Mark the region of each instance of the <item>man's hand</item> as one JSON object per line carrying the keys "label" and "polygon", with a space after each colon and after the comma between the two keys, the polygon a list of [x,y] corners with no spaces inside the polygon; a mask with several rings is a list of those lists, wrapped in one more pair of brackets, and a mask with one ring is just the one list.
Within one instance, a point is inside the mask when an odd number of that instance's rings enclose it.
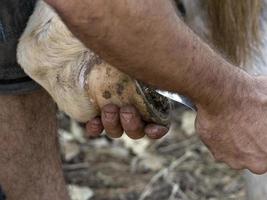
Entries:
{"label": "man's hand", "polygon": [[101,117],[98,117],[88,122],[86,127],[88,135],[92,137],[97,137],[102,133],[104,129],[108,136],[112,138],[118,138],[122,136],[124,131],[127,135],[127,136],[133,139],[139,139],[145,136],[145,135],[152,139],[159,139],[166,135],[169,129],[167,127],[154,124],[147,124],[142,120],[140,115],[136,108],[132,106],[127,106],[120,108],[115,105],[111,104],[103,107]]}
{"label": "man's hand", "polygon": [[45,0],[57,10],[59,14],[76,36],[88,47],[93,50],[109,63],[137,79],[166,90],[174,91],[185,95],[192,99],[198,108],[197,131],[203,140],[210,148],[217,159],[222,160],[231,166],[237,169],[247,168],[256,173],[263,173],[267,171],[267,124],[265,120],[267,116],[267,81],[259,81],[226,61],[192,32],[178,17],[170,1],[162,0],[124,0],[108,1],[102,0]]}
{"label": "man's hand", "polygon": [[230,95],[228,100],[224,99],[223,103],[212,111],[208,112],[200,106],[198,109],[198,113],[196,121],[196,125],[197,131],[203,141],[211,150],[216,160],[225,162],[234,169],[242,169],[247,168],[257,174],[264,174],[267,170],[267,92],[267,78],[253,78],[247,86],[250,87],[243,87],[247,84],[236,86],[239,90],[234,94]]}
{"label": "man's hand", "polygon": [[[129,12],[133,12],[132,7],[138,5],[138,1],[120,0],[114,2],[102,0],[46,0],[50,4],[58,11],[65,21],[67,25],[79,24],[76,28],[69,26],[76,36],[84,42],[89,40],[94,42],[86,46],[90,46],[90,50],[94,46],[93,50],[98,53],[99,51],[103,53],[102,48],[110,49],[108,46],[98,48],[94,43],[103,44],[103,40],[111,41],[116,43],[120,43],[122,38],[119,38],[115,41],[109,40],[107,34],[111,32],[111,27],[114,32],[116,29],[127,28],[123,24],[119,23],[115,25],[117,20],[121,20],[125,17],[129,19],[125,21],[128,25],[135,24],[140,19],[136,19],[134,15],[139,15],[137,9],[135,14],[134,12],[132,18]],[[131,139],[138,139],[144,137],[145,135],[153,139],[158,139],[166,135],[169,129],[166,127],[155,124],[147,124],[142,120],[140,115],[134,107],[130,106],[124,107],[120,109],[114,105],[108,105],[102,109],[101,117],[96,118],[87,123],[87,131],[90,136],[97,136],[101,134],[104,128],[109,136],[113,138],[121,137],[124,131]],[[151,0],[147,2],[145,7],[140,7],[140,17],[146,13],[146,9],[152,8],[154,3]],[[157,16],[160,20],[164,19],[164,16]],[[171,7],[174,10],[170,1],[167,5]],[[164,7],[158,6],[159,11]],[[113,8],[114,14],[110,13]],[[164,14],[168,15],[167,9]],[[129,20],[134,20],[129,24]],[[132,55],[129,50],[128,55]],[[163,5],[167,4],[162,1]],[[153,8],[152,12],[156,12]],[[90,24],[88,29],[88,21]],[[119,36],[119,32],[115,34]],[[112,51],[116,49],[112,47]],[[141,38],[137,37],[138,41]],[[144,1],[137,0],[144,3]],[[126,34],[123,36],[127,36],[127,32]],[[126,45],[125,48],[129,48]]]}

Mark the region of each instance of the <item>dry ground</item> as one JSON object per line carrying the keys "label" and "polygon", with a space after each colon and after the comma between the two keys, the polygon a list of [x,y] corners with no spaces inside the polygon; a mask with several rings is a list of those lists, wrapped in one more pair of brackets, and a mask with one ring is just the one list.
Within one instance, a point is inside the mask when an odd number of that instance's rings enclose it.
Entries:
{"label": "dry ground", "polygon": [[[73,191],[72,194],[74,200],[84,200],[88,199],[95,200],[232,200],[244,200],[244,183],[241,175],[222,164],[215,163],[210,154],[194,132],[193,126],[194,118],[194,114],[187,111],[179,112],[178,122],[169,135],[158,141],[153,141],[145,139],[135,142],[125,138],[113,141],[104,136],[96,139],[85,140],[81,135],[83,130],[73,122],[70,122],[63,114],[59,115],[61,127],[59,131],[62,150],[62,158],[64,161],[64,171],[67,182],[71,185],[78,186],[78,191]],[[80,189],[85,189],[84,195]]]}

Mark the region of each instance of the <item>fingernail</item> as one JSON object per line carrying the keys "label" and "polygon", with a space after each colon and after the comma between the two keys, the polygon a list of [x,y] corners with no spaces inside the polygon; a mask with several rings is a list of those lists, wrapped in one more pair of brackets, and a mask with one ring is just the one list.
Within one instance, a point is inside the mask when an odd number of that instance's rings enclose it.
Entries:
{"label": "fingernail", "polygon": [[151,129],[151,133],[154,134],[156,134],[160,132],[161,133],[167,132],[168,130],[168,128],[164,127],[155,127]]}
{"label": "fingernail", "polygon": [[90,128],[90,130],[94,131],[99,130],[99,124],[91,124],[89,128]]}
{"label": "fingernail", "polygon": [[121,114],[123,119],[124,120],[127,122],[130,122],[133,118],[133,114],[131,113],[123,113]]}
{"label": "fingernail", "polygon": [[160,127],[159,130],[161,130],[163,132],[168,132],[169,130],[169,128],[165,127]]}
{"label": "fingernail", "polygon": [[156,126],[155,128],[153,128],[150,130],[150,134],[154,134],[152,135],[154,136],[158,135],[159,130]]}
{"label": "fingernail", "polygon": [[106,119],[111,120],[112,120],[116,117],[116,113],[114,112],[105,112],[104,114]]}
{"label": "fingernail", "polygon": [[93,125],[97,125],[97,126],[101,124],[101,121],[97,119],[95,119],[91,121],[92,126]]}

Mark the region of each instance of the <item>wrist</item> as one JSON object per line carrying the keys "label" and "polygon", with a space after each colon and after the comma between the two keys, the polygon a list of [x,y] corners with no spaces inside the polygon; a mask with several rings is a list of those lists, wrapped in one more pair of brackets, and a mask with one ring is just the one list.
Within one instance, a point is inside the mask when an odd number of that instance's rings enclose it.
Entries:
{"label": "wrist", "polygon": [[261,92],[260,85],[256,79],[256,78],[248,74],[242,70],[236,67],[232,66],[230,68],[236,68],[232,70],[234,71],[229,71],[227,76],[224,79],[222,75],[220,80],[219,78],[219,84],[215,84],[210,87],[215,87],[210,90],[207,96],[201,96],[197,99],[196,104],[198,110],[204,110],[210,114],[215,115],[219,114],[222,112],[227,112],[228,109],[233,109],[237,108],[241,106],[246,102],[250,101],[251,102],[259,102]]}

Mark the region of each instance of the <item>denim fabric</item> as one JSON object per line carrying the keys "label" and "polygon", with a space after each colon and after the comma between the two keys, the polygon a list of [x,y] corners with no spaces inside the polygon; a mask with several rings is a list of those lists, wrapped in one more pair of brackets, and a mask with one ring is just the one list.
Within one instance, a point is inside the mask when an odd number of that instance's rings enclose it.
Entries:
{"label": "denim fabric", "polygon": [[37,84],[35,83],[29,78],[25,74],[18,64],[16,60],[16,50],[18,41],[26,26],[28,20],[34,9],[35,4],[36,0],[0,0],[0,94],[4,94],[11,93],[9,94],[18,93],[23,93],[38,88]]}
{"label": "denim fabric", "polygon": [[0,200],[6,200],[6,197],[4,193],[1,188],[1,185],[0,188]]}

